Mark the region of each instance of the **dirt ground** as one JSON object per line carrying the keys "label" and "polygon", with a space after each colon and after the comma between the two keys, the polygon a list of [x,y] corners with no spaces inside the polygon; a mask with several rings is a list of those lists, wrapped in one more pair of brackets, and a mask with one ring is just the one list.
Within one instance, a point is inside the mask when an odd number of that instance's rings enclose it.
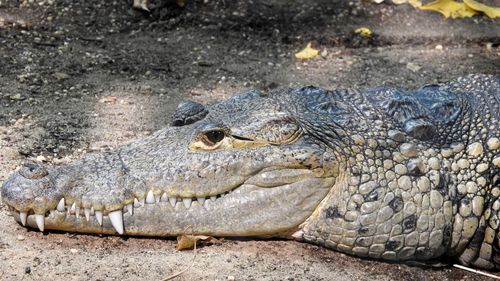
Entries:
{"label": "dirt ground", "polygon": [[[410,89],[470,73],[500,73],[500,22],[481,16],[463,20],[444,19],[439,14],[414,10],[408,6],[378,5],[365,1],[290,1],[278,0],[228,1],[220,0],[188,1],[184,9],[166,5],[160,6],[151,13],[133,10],[130,1],[0,0],[0,184],[22,161],[35,160],[59,164],[93,151],[105,150],[148,134],[167,125],[171,114],[181,100],[190,99],[207,103],[215,102],[249,88],[268,89],[312,84],[329,88],[344,87],[365,88],[382,85],[397,86]],[[193,261],[194,252],[176,252],[175,240],[107,237],[27,230],[14,222],[4,206],[0,204],[0,280],[159,280],[183,269]],[[449,267],[440,268],[420,267],[359,259],[303,243],[278,240],[222,240],[198,250],[193,266],[176,280],[482,280],[480,276]],[[296,60],[293,54],[305,46],[309,41],[322,52],[320,57],[304,62]],[[364,25],[375,33],[371,39],[353,35],[353,30]]]}

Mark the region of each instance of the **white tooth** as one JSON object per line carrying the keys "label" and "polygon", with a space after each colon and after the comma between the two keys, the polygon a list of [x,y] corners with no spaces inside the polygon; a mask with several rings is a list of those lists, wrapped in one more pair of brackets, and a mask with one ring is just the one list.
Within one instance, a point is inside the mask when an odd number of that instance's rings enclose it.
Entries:
{"label": "white tooth", "polygon": [[43,232],[44,230],[44,215],[36,214],[35,213],[35,218],[37,226],[38,226],[39,230]]}
{"label": "white tooth", "polygon": [[215,201],[216,201],[217,196],[210,196],[210,200],[214,202]]}
{"label": "white tooth", "polygon": [[135,199],[134,197],[134,203],[133,203],[135,208],[136,208],[140,207],[140,203],[139,202],[136,197]]}
{"label": "white tooth", "polygon": [[126,206],[127,210],[130,215],[133,215],[133,212],[134,208],[132,203],[127,205]]}
{"label": "white tooth", "polygon": [[95,215],[97,220],[100,225],[101,226],[102,226],[103,216],[103,212],[101,211],[95,211]]}
{"label": "white tooth", "polygon": [[108,216],[114,228],[119,234],[123,234],[124,232],[123,221],[123,217],[122,210],[115,210],[117,211],[110,212]]}
{"label": "white tooth", "polygon": [[22,225],[24,226],[26,225],[27,217],[27,212],[20,212],[20,217]]}
{"label": "white tooth", "polygon": [[62,212],[66,211],[65,210],[65,201],[63,197],[59,202],[57,206],[57,211]]}
{"label": "white tooth", "polygon": [[163,193],[160,199],[161,202],[168,202],[168,197],[166,193]]}
{"label": "white tooth", "polygon": [[190,198],[184,198],[182,199],[184,204],[186,208],[190,208],[192,201],[192,199]]}
{"label": "white tooth", "polygon": [[158,196],[155,196],[155,202],[158,203],[159,203],[161,198],[160,198],[159,194]]}
{"label": "white tooth", "polygon": [[198,197],[197,199],[200,204],[200,205],[204,205],[205,201],[205,198],[203,197]]}
{"label": "white tooth", "polygon": [[84,208],[85,217],[88,222],[90,220],[91,210],[90,208]]}
{"label": "white tooth", "polygon": [[70,210],[70,214],[75,214],[76,212],[76,203],[73,203],[71,206]]}
{"label": "white tooth", "polygon": [[90,211],[90,215],[94,216],[95,215],[95,211],[93,207],[91,207]]}
{"label": "white tooth", "polygon": [[78,219],[80,214],[80,207],[76,207],[75,212],[77,220]]}
{"label": "white tooth", "polygon": [[141,198],[140,200],[139,198],[139,203],[143,205],[145,205],[145,198]]}
{"label": "white tooth", "polygon": [[154,204],[155,202],[155,197],[152,191],[150,190],[147,194],[146,199],[146,203],[150,204]]}
{"label": "white tooth", "polygon": [[173,207],[175,207],[177,200],[177,198],[175,197],[170,197],[168,198],[170,203],[172,206]]}
{"label": "white tooth", "polygon": [[53,209],[49,210],[49,213],[51,217],[54,217],[55,215],[55,210],[51,210]]}

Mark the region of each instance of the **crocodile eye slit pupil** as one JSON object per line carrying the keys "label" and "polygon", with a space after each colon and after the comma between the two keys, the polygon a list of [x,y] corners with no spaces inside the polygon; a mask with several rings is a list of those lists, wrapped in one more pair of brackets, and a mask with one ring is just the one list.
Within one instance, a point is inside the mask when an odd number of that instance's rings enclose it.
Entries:
{"label": "crocodile eye slit pupil", "polygon": [[210,143],[215,144],[223,140],[225,136],[225,134],[223,131],[215,130],[214,131],[210,131],[205,133],[205,135],[207,139]]}

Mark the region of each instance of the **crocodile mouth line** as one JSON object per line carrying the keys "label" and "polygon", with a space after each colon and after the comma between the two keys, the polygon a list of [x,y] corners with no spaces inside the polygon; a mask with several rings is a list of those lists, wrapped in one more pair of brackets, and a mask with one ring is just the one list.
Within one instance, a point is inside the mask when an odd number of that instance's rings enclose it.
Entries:
{"label": "crocodile mouth line", "polygon": [[59,202],[55,208],[47,210],[44,214],[36,214],[33,209],[26,211],[17,211],[13,206],[8,206],[11,212],[15,213],[18,217],[20,222],[23,226],[27,226],[28,217],[33,216],[38,229],[43,232],[45,229],[45,220],[48,218],[61,218],[79,220],[86,220],[88,223],[97,222],[102,228],[104,219],[107,216],[116,232],[119,234],[124,234],[123,215],[133,216],[136,209],[150,207],[160,203],[169,205],[175,211],[189,211],[193,206],[204,207],[209,204],[216,204],[239,188],[238,186],[230,190],[216,195],[201,197],[189,197],[169,196],[165,193],[156,196],[151,189],[144,197],[138,198],[134,198],[133,203],[125,204],[122,209],[112,211],[102,210],[95,210],[94,207],[86,208],[79,207],[76,203],[66,204],[65,197],[61,198]]}

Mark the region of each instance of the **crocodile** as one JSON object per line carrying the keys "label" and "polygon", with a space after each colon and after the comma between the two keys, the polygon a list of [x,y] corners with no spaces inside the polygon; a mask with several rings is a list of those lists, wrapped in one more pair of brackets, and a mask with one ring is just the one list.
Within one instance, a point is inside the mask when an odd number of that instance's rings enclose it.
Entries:
{"label": "crocodile", "polygon": [[344,89],[328,90],[311,86],[265,92],[250,90],[216,104],[204,105],[192,101],[181,103],[173,115],[171,125],[145,138],[131,142],[108,152],[89,154],[76,161],[57,166],[27,162],[2,184],[1,195],[16,221],[27,227],[85,233],[160,237],[187,234],[236,237],[246,236],[287,238],[312,243],[359,257],[401,262],[456,261],[466,265],[493,270],[500,268],[500,197],[500,145],[499,134],[500,76],[475,74],[436,84],[430,84],[415,90],[381,87],[366,90]]}

